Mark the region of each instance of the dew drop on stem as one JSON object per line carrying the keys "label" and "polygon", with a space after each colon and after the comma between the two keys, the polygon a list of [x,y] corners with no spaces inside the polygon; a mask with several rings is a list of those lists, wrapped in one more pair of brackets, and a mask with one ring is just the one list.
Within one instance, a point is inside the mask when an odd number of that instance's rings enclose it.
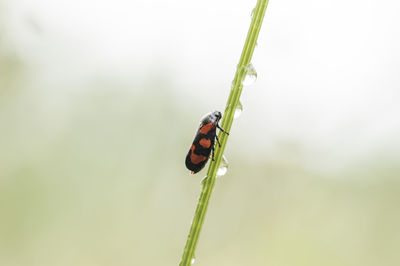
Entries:
{"label": "dew drop on stem", "polygon": [[216,174],[217,176],[217,177],[225,175],[227,172],[228,166],[228,162],[225,156],[226,155],[223,155],[218,169]]}
{"label": "dew drop on stem", "polygon": [[244,86],[248,86],[251,85],[256,81],[257,77],[257,73],[253,65],[250,63],[249,65],[245,67],[245,71],[246,73],[245,77],[242,82],[243,87]]}
{"label": "dew drop on stem", "polygon": [[241,114],[243,110],[243,106],[241,102],[239,101],[235,109],[234,115],[234,119],[237,119]]}

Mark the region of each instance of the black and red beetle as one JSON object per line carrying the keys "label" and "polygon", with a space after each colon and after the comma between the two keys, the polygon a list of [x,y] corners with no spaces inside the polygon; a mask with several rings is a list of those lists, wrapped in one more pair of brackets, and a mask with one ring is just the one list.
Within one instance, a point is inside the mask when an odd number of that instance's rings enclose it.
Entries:
{"label": "black and red beetle", "polygon": [[215,130],[218,128],[223,132],[229,135],[225,130],[220,127],[218,123],[222,116],[220,111],[215,111],[205,115],[201,120],[200,125],[196,134],[194,140],[186,157],[185,163],[187,168],[191,170],[191,174],[194,174],[198,172],[204,167],[208,160],[212,151],[212,158],[214,161],[214,150],[215,138],[220,147],[221,145]]}

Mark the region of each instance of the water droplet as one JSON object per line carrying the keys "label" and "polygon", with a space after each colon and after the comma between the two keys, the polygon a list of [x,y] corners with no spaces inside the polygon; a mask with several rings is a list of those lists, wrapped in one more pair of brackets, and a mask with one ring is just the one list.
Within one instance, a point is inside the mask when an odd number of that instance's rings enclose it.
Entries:
{"label": "water droplet", "polygon": [[251,12],[251,18],[253,18],[255,13],[256,8],[253,8]]}
{"label": "water droplet", "polygon": [[222,176],[226,174],[228,169],[227,170],[228,166],[228,162],[225,156],[226,155],[223,155],[221,160],[220,165],[217,171],[217,177]]}
{"label": "water droplet", "polygon": [[194,256],[191,260],[191,264],[193,265],[195,261],[195,260]]}
{"label": "water droplet", "polygon": [[239,101],[236,107],[234,115],[234,119],[237,119],[241,114],[243,110],[243,107],[240,101]]}
{"label": "water droplet", "polygon": [[249,65],[245,67],[246,75],[242,82],[243,86],[247,86],[251,85],[256,81],[257,77],[257,73],[253,65],[250,63]]}

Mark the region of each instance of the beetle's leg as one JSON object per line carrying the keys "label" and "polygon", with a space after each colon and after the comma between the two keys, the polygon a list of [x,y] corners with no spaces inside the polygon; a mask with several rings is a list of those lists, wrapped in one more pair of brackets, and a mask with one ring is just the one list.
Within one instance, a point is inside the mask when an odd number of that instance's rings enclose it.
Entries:
{"label": "beetle's leg", "polygon": [[227,132],[217,124],[217,128],[219,129],[224,133],[228,135],[230,134]]}
{"label": "beetle's leg", "polygon": [[221,145],[219,141],[218,135],[216,135],[216,139],[219,146],[220,148],[221,146]]}
{"label": "beetle's leg", "polygon": [[213,146],[212,151],[212,161],[215,161],[214,156],[214,150],[215,150]]}

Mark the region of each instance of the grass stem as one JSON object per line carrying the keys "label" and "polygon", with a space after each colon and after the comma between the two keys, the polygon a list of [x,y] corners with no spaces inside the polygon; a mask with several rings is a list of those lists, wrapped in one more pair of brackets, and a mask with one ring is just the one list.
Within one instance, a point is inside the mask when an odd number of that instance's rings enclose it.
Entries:
{"label": "grass stem", "polygon": [[[268,0],[258,0],[255,9],[253,10],[251,23],[236,72],[221,124],[222,129],[223,127],[229,133],[233,122],[236,106],[238,105],[243,86],[242,83],[246,75],[246,67],[250,64],[264,16],[268,4]],[[181,261],[179,266],[187,266],[191,265],[194,258],[195,251],[211,195],[215,182],[217,170],[218,170],[226,145],[229,136],[221,132],[220,131],[219,137],[221,144],[221,148],[216,144],[215,153],[215,160],[210,163],[207,174],[207,178],[202,182],[203,186],[195,213],[193,219],[188,237]]]}

